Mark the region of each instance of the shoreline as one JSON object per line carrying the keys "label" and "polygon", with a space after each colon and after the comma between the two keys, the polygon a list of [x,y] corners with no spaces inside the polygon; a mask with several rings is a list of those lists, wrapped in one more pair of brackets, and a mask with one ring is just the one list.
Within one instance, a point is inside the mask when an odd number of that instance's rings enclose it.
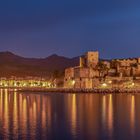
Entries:
{"label": "shoreline", "polygon": [[130,93],[134,94],[135,93],[140,93],[140,88],[123,88],[125,89],[117,88],[108,88],[100,89],[102,88],[90,89],[82,89],[66,88],[48,88],[32,87],[0,87],[0,89],[5,89],[18,92],[20,93],[29,92],[39,93],[37,92],[45,93],[43,92],[52,93],[77,93],[75,94],[85,93],[100,94],[116,94],[123,93],[125,94]]}
{"label": "shoreline", "polygon": [[44,88],[21,88],[16,90],[19,92],[41,92],[56,93],[78,93],[76,94],[81,93],[91,93],[95,94],[93,93],[100,94],[114,94],[125,93],[123,94],[128,93],[140,93],[140,89],[121,89],[117,88],[111,89],[74,89],[58,88],[48,88],[50,89]]}

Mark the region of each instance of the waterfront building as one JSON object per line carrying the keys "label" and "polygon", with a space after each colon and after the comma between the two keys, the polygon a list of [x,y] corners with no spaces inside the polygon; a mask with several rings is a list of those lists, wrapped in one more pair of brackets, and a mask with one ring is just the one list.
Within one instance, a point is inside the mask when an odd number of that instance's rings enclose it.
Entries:
{"label": "waterfront building", "polygon": [[65,71],[64,86],[66,88],[93,88],[97,87],[102,86],[103,88],[107,86],[107,84],[111,86],[111,87],[116,85],[116,82],[118,87],[118,83],[121,83],[121,86],[127,85],[126,82],[132,83],[133,87],[134,86],[134,82],[136,83],[140,83],[140,58],[134,58],[122,59],[102,60],[99,59],[99,52],[97,51],[90,51],[86,53],[82,56],[80,58],[79,66],[70,68],[67,68]]}
{"label": "waterfront building", "polygon": [[64,87],[69,88],[91,88],[97,85],[99,81],[98,78],[99,76],[99,72],[96,67],[97,67],[99,60],[99,53],[97,52],[98,51],[94,52],[90,51],[92,52],[87,52],[84,56],[80,57],[80,62],[79,66],[73,68],[69,68],[65,70],[65,76],[64,83]]}
{"label": "waterfront building", "polygon": [[47,79],[40,77],[23,77],[25,78],[21,77],[14,77],[12,76],[11,78],[1,77],[0,80],[0,87],[15,87],[13,88],[22,87],[44,87],[48,88],[52,87],[56,87],[54,82],[51,81]]}

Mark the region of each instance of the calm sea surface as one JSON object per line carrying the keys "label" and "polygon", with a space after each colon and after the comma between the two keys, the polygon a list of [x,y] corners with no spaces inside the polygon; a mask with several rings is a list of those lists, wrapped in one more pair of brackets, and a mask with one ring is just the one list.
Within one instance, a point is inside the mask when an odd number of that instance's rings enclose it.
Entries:
{"label": "calm sea surface", "polygon": [[22,140],[26,139],[30,140],[44,140],[42,139],[51,140],[135,140],[140,140],[140,94],[131,95],[131,94],[126,95],[120,94],[113,95],[111,94],[106,95],[92,94],[54,94],[47,94],[40,93],[36,94],[32,93],[18,93],[15,91],[1,90],[0,93],[0,139],[17,139]]}

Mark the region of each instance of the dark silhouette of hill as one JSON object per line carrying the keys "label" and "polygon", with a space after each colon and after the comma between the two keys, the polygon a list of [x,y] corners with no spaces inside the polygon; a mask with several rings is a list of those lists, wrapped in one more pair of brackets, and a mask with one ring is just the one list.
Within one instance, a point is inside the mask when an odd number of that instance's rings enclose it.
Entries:
{"label": "dark silhouette of hill", "polygon": [[69,58],[61,56],[59,56],[55,54],[45,58],[25,58],[14,54],[10,52],[0,52],[0,77],[8,77],[15,76],[19,77],[30,76],[50,77],[51,76],[57,71],[57,73],[62,74],[63,74],[65,68],[70,67],[77,66],[79,62],[79,58],[77,57],[73,58]]}

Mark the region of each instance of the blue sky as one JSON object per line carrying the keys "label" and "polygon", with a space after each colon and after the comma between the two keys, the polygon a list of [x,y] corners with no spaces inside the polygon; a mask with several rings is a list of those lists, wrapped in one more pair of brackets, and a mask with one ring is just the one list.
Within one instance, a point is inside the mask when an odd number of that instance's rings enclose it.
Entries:
{"label": "blue sky", "polygon": [[133,57],[140,57],[140,1],[128,0],[61,0],[2,0],[0,3],[0,51],[11,51],[17,54],[27,57],[45,57],[54,53],[65,56],[71,57],[83,54],[85,51],[92,50],[99,50],[102,58]]}

